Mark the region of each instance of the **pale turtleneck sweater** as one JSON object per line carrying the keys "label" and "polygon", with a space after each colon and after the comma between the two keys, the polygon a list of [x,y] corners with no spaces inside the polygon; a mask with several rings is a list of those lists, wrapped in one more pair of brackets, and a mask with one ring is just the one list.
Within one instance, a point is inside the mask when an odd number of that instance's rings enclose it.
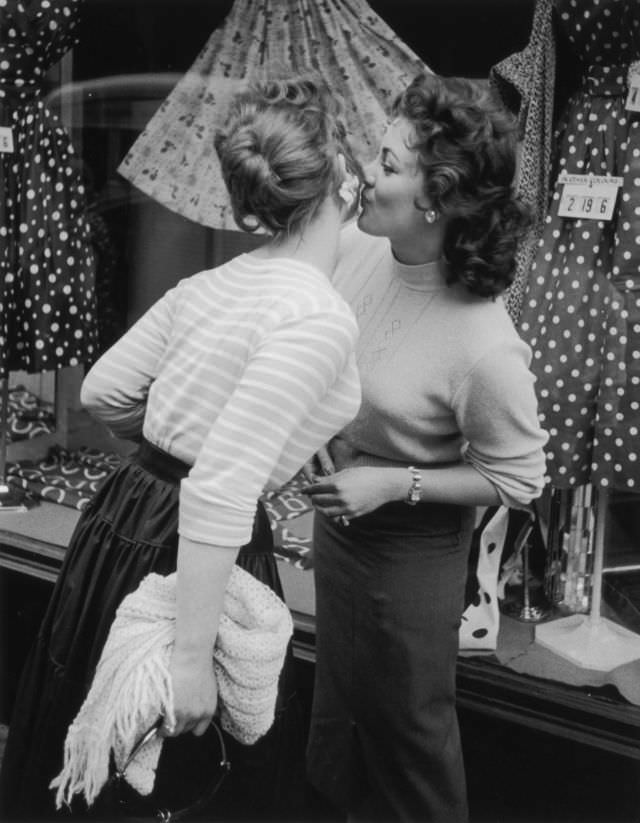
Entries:
{"label": "pale turtleneck sweater", "polygon": [[343,230],[339,261],[332,281],[355,312],[360,331],[357,355],[363,398],[359,413],[334,442],[331,449],[338,469],[353,465],[440,467],[466,461],[494,484],[503,504],[518,507],[526,505],[542,491],[545,462],[543,448],[548,438],[538,423],[534,378],[528,367],[532,356],[528,346],[520,339],[500,298],[494,300],[473,296],[462,284],[446,285],[447,268],[443,260],[422,265],[404,265],[393,257],[388,239],[367,236],[353,225]]}

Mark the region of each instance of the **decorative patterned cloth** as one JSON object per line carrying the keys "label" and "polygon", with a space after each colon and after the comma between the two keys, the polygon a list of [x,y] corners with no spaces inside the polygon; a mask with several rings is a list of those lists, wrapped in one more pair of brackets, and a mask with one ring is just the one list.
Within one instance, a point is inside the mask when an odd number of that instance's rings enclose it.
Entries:
{"label": "decorative patterned cloth", "polygon": [[517,115],[521,145],[517,189],[524,201],[532,207],[534,216],[533,227],[520,243],[516,254],[516,270],[514,282],[505,295],[505,304],[514,321],[518,321],[533,258],[542,232],[547,211],[549,192],[549,168],[553,130],[554,93],[556,71],[556,38],[553,23],[553,0],[538,0],[535,6],[530,40],[524,50],[508,57],[493,67],[490,72],[490,84],[507,107]]}
{"label": "decorative patterned cloth", "polygon": [[[50,784],[56,790],[56,807],[69,803],[75,794],[83,794],[88,806],[93,803],[108,778],[110,753],[114,755],[116,766],[121,768],[138,740],[161,714],[175,723],[169,666],[175,634],[176,574],[165,576],[152,573],[146,576],[136,590],[125,598],[117,611],[87,697],[69,729],[65,743],[63,771]],[[292,618],[285,604],[270,588],[236,565],[233,569],[227,587],[213,655],[222,727],[244,745],[252,745],[270,729],[274,719],[279,677],[293,630]],[[125,778],[139,794],[148,795],[152,790],[164,738],[155,735],[140,751],[125,773]]]}
{"label": "decorative patterned cloth", "polygon": [[0,378],[10,370],[43,371],[93,360],[96,342],[94,276],[95,263],[85,213],[85,192],[74,151],[64,127],[43,101],[45,74],[75,42],[74,33],[82,0],[48,0],[40,3],[5,0],[0,5],[0,126],[11,130],[13,151],[0,151],[0,347]]}
{"label": "decorative patterned cloth", "polygon": [[7,467],[7,482],[28,492],[31,496],[78,509],[83,510],[111,471],[119,465],[121,459],[117,454],[107,453],[87,447],[72,451],[59,446],[55,446],[50,449],[45,457],[40,460],[23,460],[9,463]]}
{"label": "decorative patterned cloth", "polygon": [[399,91],[419,72],[428,69],[371,8],[365,0],[236,0],[224,22],[216,29],[190,69],[166,99],[132,147],[119,169],[121,174],[148,195],[180,215],[217,229],[236,229],[213,143],[214,132],[224,121],[228,98],[241,82],[273,69],[289,68],[292,73],[316,68],[336,90],[344,91],[347,122],[355,143],[367,154],[375,152],[379,137],[386,123],[388,107]]}
{"label": "decorative patterned cloth", "polygon": [[300,489],[304,481],[299,473],[292,480],[279,490],[265,494],[261,499],[270,521],[274,534],[274,552],[279,558],[291,563],[299,569],[312,568],[312,551],[313,509],[309,497],[301,493]]}
{"label": "decorative patterned cloth", "polygon": [[17,385],[9,390],[7,421],[7,442],[14,442],[33,438],[39,435],[52,433],[55,429],[55,416],[52,404],[43,401],[34,394],[21,385]]}
{"label": "decorative patterned cloth", "polygon": [[[86,447],[71,451],[60,446],[51,447],[46,456],[39,460],[20,460],[7,465],[7,482],[25,491],[32,496],[83,511],[110,472],[120,464],[122,458],[118,455]],[[279,490],[267,493],[261,499],[265,506],[274,534],[274,551],[277,557],[301,568],[309,568],[311,560],[311,528],[312,509],[309,498],[300,493],[301,479],[297,476]],[[31,405],[31,397],[25,392],[25,402]],[[22,395],[18,388],[13,390],[18,397]],[[36,421],[33,426],[38,426],[41,421]]]}
{"label": "decorative patterned cloth", "polygon": [[561,185],[554,190],[527,287],[520,322],[520,333],[533,350],[532,370],[536,376],[541,421],[550,436],[547,452],[547,474],[554,485],[563,489],[587,483],[629,491],[640,490],[640,252],[640,115],[625,109],[630,64],[640,58],[640,4],[634,0],[554,0],[558,22],[571,49],[574,63],[581,68],[582,79],[557,120],[550,177],[555,183],[560,173],[621,176],[624,180],[611,221],[558,217]]}

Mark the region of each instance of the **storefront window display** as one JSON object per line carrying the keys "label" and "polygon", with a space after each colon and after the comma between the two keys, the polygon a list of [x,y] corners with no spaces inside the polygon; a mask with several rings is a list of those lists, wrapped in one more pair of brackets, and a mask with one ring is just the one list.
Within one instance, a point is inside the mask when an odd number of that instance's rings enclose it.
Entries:
{"label": "storefront window display", "polygon": [[[425,66],[432,71],[489,79],[519,119],[522,151],[519,185],[536,209],[535,230],[520,250],[517,281],[508,298],[514,322],[532,349],[543,424],[549,429],[549,489],[540,503],[529,546],[534,597],[544,599],[552,617],[591,613],[596,512],[603,519],[602,614],[635,633],[640,632],[640,454],[636,445],[640,426],[639,213],[640,112],[632,100],[632,88],[640,88],[640,14],[633,0],[576,3],[569,0],[460,0],[336,3],[181,0],[0,0],[0,140],[3,186],[0,202],[0,376],[6,389],[3,427],[8,443],[7,479],[32,497],[22,517],[32,519],[44,500],[73,512],[86,506],[102,478],[132,446],[109,437],[83,414],[77,394],[84,369],[176,281],[261,244],[261,236],[239,233],[231,218],[209,139],[229,93],[243,79],[269,65],[317,65],[353,99],[350,124],[367,156],[385,122],[385,107],[404,80]],[[294,486],[268,504],[279,535],[282,561],[302,575],[312,564],[309,505]],[[564,173],[615,179],[614,210],[607,220],[559,214]],[[521,597],[521,554],[510,578],[504,564],[492,573],[514,599]],[[312,620],[312,590],[305,583],[295,597],[301,621]],[[505,651],[499,658],[504,665],[536,675]],[[504,561],[512,554],[520,521],[511,525]],[[10,531],[13,513],[0,511],[0,529]],[[637,690],[621,687],[627,700],[640,702]]]}

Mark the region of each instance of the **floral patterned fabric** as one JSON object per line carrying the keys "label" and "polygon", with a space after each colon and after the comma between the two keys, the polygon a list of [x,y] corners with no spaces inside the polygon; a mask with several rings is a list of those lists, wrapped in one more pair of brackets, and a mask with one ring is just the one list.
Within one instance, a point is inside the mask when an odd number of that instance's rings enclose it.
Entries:
{"label": "floral patterned fabric", "polygon": [[630,64],[640,58],[640,5],[637,0],[554,0],[557,20],[582,68],[582,83],[571,97],[558,120],[555,134],[551,179],[554,183],[563,169],[572,174],[616,175],[624,178],[612,221],[558,217],[561,184],[555,188],[529,279],[520,321],[520,332],[533,349],[532,369],[536,376],[542,423],[551,436],[548,446],[548,473],[554,486],[564,488],[590,482],[605,487],[640,491],[640,204],[640,114],[625,109]]}
{"label": "floral patterned fabric", "polygon": [[0,359],[0,378],[13,368],[35,373],[92,360],[95,346],[94,260],[84,213],[84,188],[67,132],[43,100],[45,74],[74,43],[74,31],[82,0],[21,0],[1,0],[0,5],[0,126],[11,131],[15,151],[0,152]]}
{"label": "floral patterned fabric", "polygon": [[556,38],[553,23],[553,0],[536,0],[530,38],[524,49],[506,58],[490,69],[490,85],[508,109],[517,115],[521,145],[517,187],[518,193],[533,210],[533,226],[520,243],[516,255],[516,269],[513,283],[505,294],[505,304],[514,322],[518,321],[531,266],[544,225],[549,193],[549,169],[553,131],[554,92],[556,75]]}
{"label": "floral patterned fabric", "polygon": [[337,91],[343,94],[347,107],[346,117],[355,145],[361,145],[364,159],[373,153],[387,120],[387,109],[398,92],[426,66],[371,9],[365,0],[237,0],[221,26],[216,29],[191,68],[161,106],[120,165],[121,174],[148,195],[179,214],[197,222],[217,229],[236,229],[213,144],[214,131],[224,122],[228,98],[242,83],[272,67],[289,67],[292,73],[315,67]]}

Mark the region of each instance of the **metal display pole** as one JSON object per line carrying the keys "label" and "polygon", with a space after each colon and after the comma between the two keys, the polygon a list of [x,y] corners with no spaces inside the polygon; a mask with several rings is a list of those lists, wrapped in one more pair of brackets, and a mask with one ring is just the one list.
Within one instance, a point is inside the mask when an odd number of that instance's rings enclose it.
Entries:
{"label": "metal display pole", "polygon": [[596,492],[596,507],[591,605],[589,614],[576,614],[535,626],[535,640],[540,645],[583,668],[605,672],[640,658],[640,635],[623,627],[601,615],[602,585],[605,536],[605,522],[608,504],[608,493],[601,489]]}

